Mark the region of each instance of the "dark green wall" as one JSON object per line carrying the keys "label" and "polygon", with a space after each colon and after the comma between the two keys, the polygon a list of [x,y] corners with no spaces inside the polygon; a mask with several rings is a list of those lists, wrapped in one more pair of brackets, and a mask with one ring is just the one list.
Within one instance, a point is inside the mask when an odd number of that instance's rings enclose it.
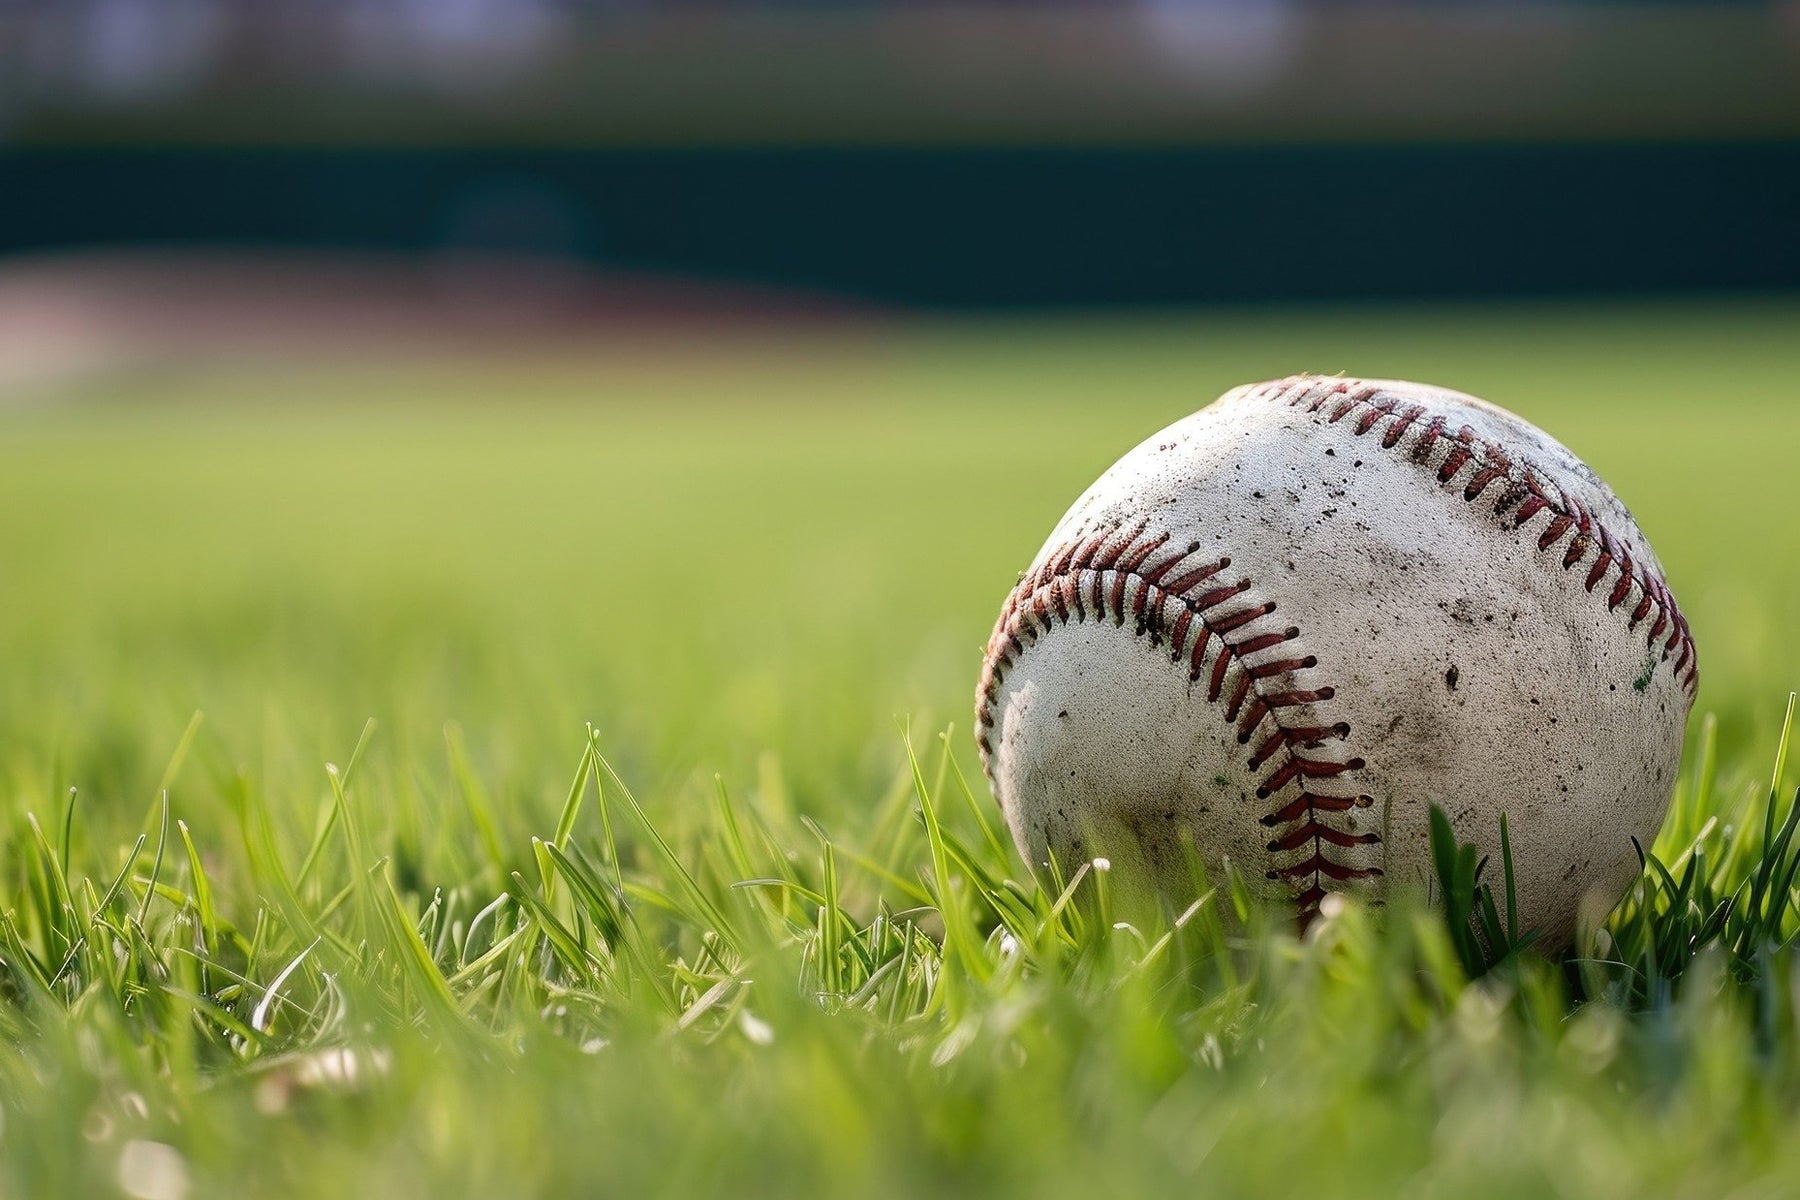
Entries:
{"label": "dark green wall", "polygon": [[18,149],[0,152],[0,253],[102,245],[234,245],[432,250],[451,245],[568,254],[614,266],[791,285],[878,301],[927,306],[1104,305],[1333,298],[1636,293],[1800,287],[1800,140],[1703,144],[1500,144],[1159,148],[313,149]]}

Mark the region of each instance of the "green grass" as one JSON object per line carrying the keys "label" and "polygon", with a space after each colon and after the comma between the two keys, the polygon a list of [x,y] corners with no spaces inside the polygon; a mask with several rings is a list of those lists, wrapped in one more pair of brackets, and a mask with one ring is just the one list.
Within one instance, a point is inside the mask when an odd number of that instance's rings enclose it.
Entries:
{"label": "green grass", "polygon": [[[1778,306],[1304,313],[948,326],[609,346],[563,360],[166,365],[15,397],[0,418],[0,1197],[105,1196],[158,1183],[156,1142],[174,1147],[194,1195],[1026,1194],[1776,1196],[1800,1179],[1800,957],[1795,956],[1793,766],[1776,766],[1785,694],[1800,678],[1800,523],[1793,510],[1799,312]],[[982,787],[966,729],[977,654],[1001,598],[1066,504],[1119,452],[1234,383],[1302,369],[1419,377],[1487,394],[1551,428],[1613,482],[1651,534],[1702,648],[1702,686],[1681,785],[1647,877],[1592,945],[1562,964],[1511,954],[1428,911],[1344,912],[1305,944],[1240,914],[1228,880],[1176,929],[1113,929],[1103,877],[1087,873],[1061,898],[1031,888]],[[1453,897],[1473,909],[1501,869],[1444,846]]]}

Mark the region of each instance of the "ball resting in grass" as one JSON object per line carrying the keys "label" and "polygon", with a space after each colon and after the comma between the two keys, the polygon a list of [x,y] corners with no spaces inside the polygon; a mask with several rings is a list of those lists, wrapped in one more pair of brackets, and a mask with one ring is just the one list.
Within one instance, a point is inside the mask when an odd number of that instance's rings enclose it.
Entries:
{"label": "ball resting in grass", "polygon": [[1108,854],[1117,879],[1168,891],[1184,886],[1191,859],[1216,873],[1228,863],[1306,926],[1329,894],[1356,893],[1377,901],[1398,888],[1431,888],[1429,808],[1441,805],[1459,837],[1498,857],[1501,814],[1509,816],[1519,920],[1553,946],[1567,941],[1585,896],[1613,903],[1640,869],[1633,839],[1648,846],[1666,809],[1698,673],[1693,640],[1641,529],[1607,486],[1568,449],[1520,418],[1468,395],[1407,382],[1300,377],[1239,388],[1144,442],[1107,471],[1067,512],[1006,601],[987,649],[976,700],[982,761],[1020,850],[1036,870]]}

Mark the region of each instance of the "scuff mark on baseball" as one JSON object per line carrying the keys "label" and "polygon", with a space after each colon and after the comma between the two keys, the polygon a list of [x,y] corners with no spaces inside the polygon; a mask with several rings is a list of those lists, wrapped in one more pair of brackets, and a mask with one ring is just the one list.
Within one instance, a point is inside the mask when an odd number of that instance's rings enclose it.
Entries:
{"label": "scuff mark on baseball", "polygon": [[1510,822],[1521,921],[1552,946],[1566,943],[1585,895],[1614,903],[1639,871],[1633,837],[1647,846],[1661,826],[1698,677],[1693,639],[1641,529],[1608,487],[1564,446],[1520,418],[1469,395],[1414,383],[1305,376],[1239,388],[1131,450],[1074,503],[1006,601],[988,646],[977,692],[977,732],[984,765],[1019,848],[1036,870],[1107,854],[1119,873],[1174,887],[1193,857],[1214,872],[1228,862],[1307,923],[1330,893],[1355,891],[1378,901],[1400,886],[1429,891],[1428,806],[1444,806],[1460,838],[1497,855],[1500,814]]}

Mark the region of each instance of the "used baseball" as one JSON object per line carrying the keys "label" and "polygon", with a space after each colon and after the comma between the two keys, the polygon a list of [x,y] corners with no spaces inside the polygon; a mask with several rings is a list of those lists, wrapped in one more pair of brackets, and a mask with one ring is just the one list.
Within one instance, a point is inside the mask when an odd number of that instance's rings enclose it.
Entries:
{"label": "used baseball", "polygon": [[1433,802],[1498,865],[1500,814],[1509,820],[1520,922],[1554,945],[1569,939],[1584,894],[1615,902],[1640,870],[1632,838],[1648,847],[1666,811],[1696,680],[1695,646],[1643,533],[1613,492],[1567,448],[1522,419],[1469,395],[1409,382],[1300,377],[1239,388],[1139,445],[1104,474],[1065,515],[1005,603],[987,650],[976,698],[981,757],[1019,848],[1035,869],[1107,855],[1118,869],[1169,887],[1193,857],[1215,873],[1227,863],[1307,923],[1330,893],[1352,890],[1377,901],[1398,888],[1432,889],[1427,817]]}

